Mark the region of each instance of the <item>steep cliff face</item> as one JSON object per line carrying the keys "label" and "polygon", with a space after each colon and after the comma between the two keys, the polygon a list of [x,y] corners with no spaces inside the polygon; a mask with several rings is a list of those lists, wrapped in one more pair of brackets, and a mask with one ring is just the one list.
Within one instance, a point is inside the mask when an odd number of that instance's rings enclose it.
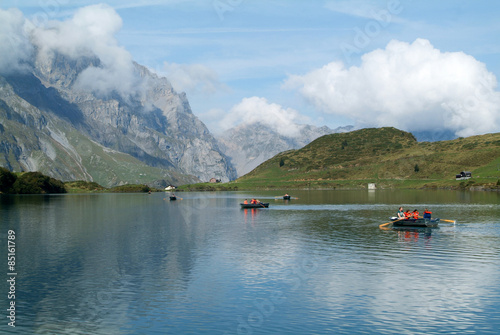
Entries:
{"label": "steep cliff face", "polygon": [[127,183],[150,183],[154,181],[158,181],[157,185],[192,183],[199,180],[193,176],[184,175],[172,169],[158,168],[152,167],[131,156],[103,146],[81,132],[66,118],[62,118],[55,114],[35,107],[17,95],[13,88],[4,78],[0,76],[0,165],[14,171],[38,171],[62,180],[81,180],[96,181],[104,186],[112,186]]}
{"label": "steep cliff face", "polygon": [[281,152],[293,149],[298,149],[308,144],[318,137],[328,134],[350,131],[353,126],[341,127],[333,130],[325,126],[321,127],[317,127],[310,125],[296,125],[300,130],[296,136],[284,136],[271,127],[258,123],[237,126],[229,130],[222,135],[218,137],[221,149],[231,160],[237,171],[239,177],[251,171],[260,164]]}
{"label": "steep cliff face", "polygon": [[[122,160],[128,155],[127,162],[138,165],[131,170],[137,171],[141,168],[154,170],[152,178],[162,177],[178,182],[206,181],[213,177],[227,181],[236,177],[235,171],[221,152],[215,139],[201,121],[192,113],[186,96],[175,92],[166,78],[161,78],[134,62],[133,75],[133,89],[128,91],[118,90],[104,91],[98,89],[100,83],[82,85],[82,73],[101,68],[100,60],[95,57],[85,57],[73,58],[55,53],[41,58],[35,55],[31,70],[0,76],[0,164],[14,170],[38,170],[60,179],[67,180],[79,179],[94,180],[106,185],[138,181],[128,174],[111,176],[97,168],[96,157],[102,154],[122,155]],[[112,161],[111,157],[106,170],[121,170]],[[55,152],[54,145],[64,150],[65,154]]]}

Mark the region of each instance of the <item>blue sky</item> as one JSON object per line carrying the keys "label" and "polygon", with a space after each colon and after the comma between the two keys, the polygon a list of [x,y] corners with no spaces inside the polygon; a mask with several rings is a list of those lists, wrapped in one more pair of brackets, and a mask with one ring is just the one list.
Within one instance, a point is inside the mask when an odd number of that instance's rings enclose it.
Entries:
{"label": "blue sky", "polygon": [[[359,126],[396,126],[405,130],[421,130],[430,125],[451,130],[460,136],[500,131],[498,88],[495,83],[500,74],[500,2],[451,0],[440,1],[412,0],[364,1],[314,0],[310,1],[276,0],[265,1],[229,0],[142,1],[105,1],[122,18],[122,27],[114,36],[137,62],[170,79],[176,90],[186,91],[194,113],[216,133],[247,119],[246,114],[254,113],[261,119],[288,116],[291,121],[334,127],[352,124]],[[69,20],[78,8],[101,3],[97,1],[41,0],[0,1],[0,8],[18,7],[31,21]],[[478,94],[477,86],[482,88],[485,94]],[[480,121],[471,122],[479,116]]]}

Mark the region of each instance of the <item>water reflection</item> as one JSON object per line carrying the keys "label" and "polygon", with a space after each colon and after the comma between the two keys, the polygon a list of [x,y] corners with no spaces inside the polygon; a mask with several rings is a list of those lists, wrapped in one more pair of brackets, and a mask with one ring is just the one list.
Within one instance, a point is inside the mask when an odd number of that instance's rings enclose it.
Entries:
{"label": "water reflection", "polygon": [[[239,209],[239,203],[244,198],[274,199],[275,193],[186,193],[176,202],[167,201],[164,194],[81,195],[0,197],[1,230],[14,229],[19,237],[18,255],[19,271],[19,333],[57,334],[182,334],[245,333],[282,334],[379,333],[494,332],[500,320],[495,312],[500,304],[500,287],[497,283],[500,267],[500,236],[498,195],[489,193],[483,195],[448,192],[405,192],[297,191],[298,200],[272,201],[269,209]],[[444,224],[438,229],[398,230],[378,228],[401,204],[432,208],[434,215],[458,220],[458,225]],[[1,281],[0,290],[7,292],[6,282]],[[6,240],[2,238],[0,248],[4,248]]]}

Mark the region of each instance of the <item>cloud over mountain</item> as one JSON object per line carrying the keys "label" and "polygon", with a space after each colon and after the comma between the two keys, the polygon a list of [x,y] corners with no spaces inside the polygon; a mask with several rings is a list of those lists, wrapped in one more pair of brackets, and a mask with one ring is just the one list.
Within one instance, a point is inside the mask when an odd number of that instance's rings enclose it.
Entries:
{"label": "cloud over mountain", "polygon": [[21,70],[26,67],[26,63],[30,58],[33,51],[33,47],[29,41],[29,34],[25,19],[22,13],[18,9],[0,10],[0,73],[7,73]]}
{"label": "cloud over mountain", "polygon": [[99,66],[92,66],[85,69],[79,74],[76,83],[80,88],[106,94],[115,91],[124,95],[132,93],[140,87],[140,79],[136,72],[131,54],[119,45],[115,35],[122,28],[122,20],[113,8],[104,4],[97,4],[78,9],[72,17],[64,21],[48,21],[45,25],[37,27],[31,22],[24,18],[21,12],[17,10],[0,11],[1,22],[0,45],[0,50],[4,56],[0,62],[0,71],[5,72],[6,69],[18,69],[27,63],[33,62],[33,48],[37,50],[36,56],[38,61],[43,62],[57,54],[63,55],[75,59],[83,56],[99,59]]}
{"label": "cloud over mountain", "polygon": [[259,123],[270,127],[275,130],[280,134],[284,136],[297,136],[301,128],[300,124],[309,122],[308,118],[299,114],[295,109],[287,108],[275,103],[269,103],[266,98],[258,97],[251,97],[245,98],[231,109],[229,113],[220,121],[221,128],[226,130],[241,124],[254,124]]}
{"label": "cloud over mountain", "polygon": [[283,87],[298,89],[302,95],[316,107],[327,113],[351,118],[356,122],[358,127],[377,126],[392,126],[409,131],[420,131],[442,129],[454,132],[458,136],[467,136],[499,131],[500,122],[500,92],[496,91],[497,79],[484,65],[473,57],[462,52],[443,52],[433,47],[429,41],[424,39],[417,39],[412,44],[393,40],[383,49],[379,49],[363,55],[360,65],[346,68],[342,62],[332,62],[320,68],[303,75],[294,75],[289,77]]}

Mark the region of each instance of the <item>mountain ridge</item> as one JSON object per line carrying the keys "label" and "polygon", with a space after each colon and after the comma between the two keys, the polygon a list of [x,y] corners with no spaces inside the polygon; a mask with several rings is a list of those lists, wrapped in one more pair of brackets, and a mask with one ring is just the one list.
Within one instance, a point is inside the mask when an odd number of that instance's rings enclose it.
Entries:
{"label": "mountain ridge", "polygon": [[[163,179],[165,184],[191,182],[195,180],[207,180],[214,177],[227,181],[235,178],[235,172],[228,160],[221,152],[215,139],[205,126],[192,112],[185,94],[177,94],[167,80],[152,73],[146,68],[134,62],[134,69],[140,83],[135,93],[127,95],[114,91],[108,94],[82,89],[77,83],[82,71],[101,65],[97,58],[82,57],[75,59],[56,53],[51,57],[36,57],[31,71],[0,74],[0,164],[12,170],[25,171],[39,170],[52,177],[63,180],[81,180],[96,181],[105,186],[140,181],[124,172],[111,176],[96,169],[96,159],[107,162],[107,170],[119,169],[119,159],[135,166],[132,170],[148,169],[156,178]],[[106,159],[95,154],[93,162],[83,157],[91,149],[107,155]],[[72,139],[78,138],[87,144],[71,142],[66,134],[78,134]],[[127,158],[119,153],[132,156]]]}

